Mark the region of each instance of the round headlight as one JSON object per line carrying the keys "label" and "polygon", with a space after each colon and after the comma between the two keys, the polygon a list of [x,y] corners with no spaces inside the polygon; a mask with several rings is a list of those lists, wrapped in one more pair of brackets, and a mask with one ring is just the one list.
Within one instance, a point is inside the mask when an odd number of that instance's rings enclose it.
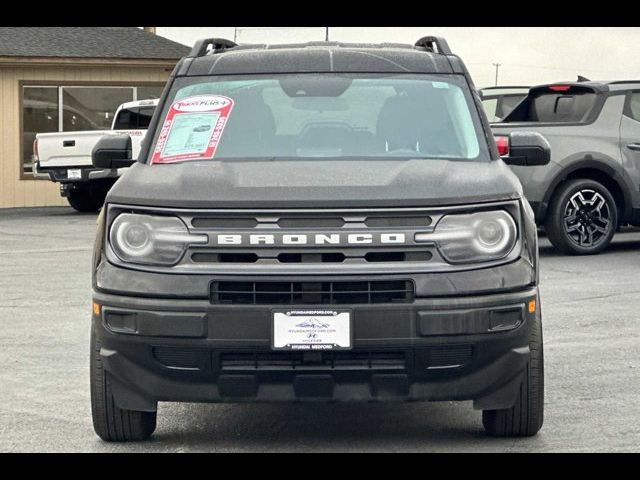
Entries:
{"label": "round headlight", "polygon": [[128,226],[123,235],[124,241],[130,249],[138,249],[142,248],[150,242],[150,237],[149,232],[147,227],[142,225],[134,225],[136,224]]}
{"label": "round headlight", "polygon": [[505,242],[509,242],[509,226],[506,220],[501,218],[496,219],[484,219],[479,221],[476,226],[476,233],[479,250],[491,252],[502,250],[505,246]]}
{"label": "round headlight", "polygon": [[207,235],[194,235],[190,234],[185,224],[177,217],[147,215],[123,213],[118,216],[112,224],[109,237],[111,246],[114,252],[121,261],[132,263],[154,265],[174,265],[181,259],[189,244],[196,243],[207,243]]}
{"label": "round headlight", "polygon": [[465,214],[452,214],[442,217],[432,233],[417,233],[414,239],[418,242],[432,242],[436,243],[443,258],[448,262],[453,264],[474,263],[493,261],[505,258],[513,249],[517,242],[518,237],[516,224],[512,216],[504,210],[496,210]]}

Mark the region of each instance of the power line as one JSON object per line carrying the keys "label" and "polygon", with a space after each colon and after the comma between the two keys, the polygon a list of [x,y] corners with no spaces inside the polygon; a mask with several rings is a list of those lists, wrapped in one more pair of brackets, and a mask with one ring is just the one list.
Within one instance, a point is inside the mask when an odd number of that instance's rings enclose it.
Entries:
{"label": "power line", "polygon": [[[564,67],[554,67],[546,65],[538,65],[516,64],[509,63],[508,65],[511,67],[528,68],[542,70],[562,71],[573,72],[585,72],[602,73],[637,76],[637,72],[614,70],[600,70],[587,67],[576,67],[572,68]],[[495,63],[481,62],[465,62],[466,65],[471,66],[485,66],[490,65],[495,66]],[[499,64],[500,66],[504,66],[504,64]]]}

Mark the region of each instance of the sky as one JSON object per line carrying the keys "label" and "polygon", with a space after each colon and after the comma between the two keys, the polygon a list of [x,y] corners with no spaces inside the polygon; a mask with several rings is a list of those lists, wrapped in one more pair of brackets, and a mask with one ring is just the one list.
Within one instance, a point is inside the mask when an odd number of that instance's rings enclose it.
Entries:
{"label": "sky", "polygon": [[[531,85],[566,80],[574,80],[581,75],[593,80],[632,79],[640,78],[640,27],[398,27],[329,27],[330,40],[334,41],[375,43],[382,42],[414,43],[419,38],[428,35],[442,36],[446,38],[453,52],[462,57],[477,87],[495,86],[496,68],[494,64],[498,63],[498,85]],[[277,43],[300,42],[324,40],[325,27],[157,27],[157,34],[190,46],[198,39],[209,37],[236,38],[236,43]]]}

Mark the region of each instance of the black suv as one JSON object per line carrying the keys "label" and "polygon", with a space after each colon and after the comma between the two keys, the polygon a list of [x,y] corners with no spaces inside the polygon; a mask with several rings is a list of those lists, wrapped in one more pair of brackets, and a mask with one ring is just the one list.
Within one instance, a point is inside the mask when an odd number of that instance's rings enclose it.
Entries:
{"label": "black suv", "polygon": [[[441,38],[425,37],[414,45],[315,43],[291,45],[237,45],[225,39],[198,41],[190,55],[179,62],[169,80],[150,125],[139,158],[110,191],[100,217],[94,257],[91,374],[93,424],[100,438],[114,441],[146,439],[155,430],[158,401],[184,402],[473,400],[489,435],[526,436],[535,434],[543,423],[543,362],[536,226],[519,182],[506,163],[538,165],[549,161],[549,146],[540,135],[521,132],[510,137],[510,157],[501,161],[478,95],[465,66]],[[118,168],[132,163],[128,136],[104,137],[93,151],[93,163],[101,168]]]}

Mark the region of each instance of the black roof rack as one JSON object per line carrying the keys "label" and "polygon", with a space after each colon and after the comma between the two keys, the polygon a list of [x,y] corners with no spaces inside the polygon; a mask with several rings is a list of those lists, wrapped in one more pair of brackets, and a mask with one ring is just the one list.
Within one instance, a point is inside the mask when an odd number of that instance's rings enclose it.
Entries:
{"label": "black roof rack", "polygon": [[211,51],[215,53],[223,51],[226,49],[231,48],[238,46],[235,42],[226,39],[220,38],[210,38],[206,39],[198,40],[194,45],[188,57],[199,57],[207,55],[209,52],[209,47],[211,47]]}
{"label": "black roof rack", "polygon": [[431,36],[426,36],[419,39],[415,44],[416,47],[421,47],[426,49],[431,52],[435,52],[434,45],[437,49],[437,53],[445,55],[452,55],[452,53],[447,42],[443,37]]}

